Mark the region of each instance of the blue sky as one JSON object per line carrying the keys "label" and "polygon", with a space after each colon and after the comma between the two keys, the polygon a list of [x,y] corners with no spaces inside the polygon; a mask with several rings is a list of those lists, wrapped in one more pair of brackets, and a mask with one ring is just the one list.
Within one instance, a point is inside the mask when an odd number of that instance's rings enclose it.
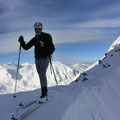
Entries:
{"label": "blue sky", "polygon": [[[0,3],[0,46],[1,44],[0,51],[0,64],[8,63],[9,62],[13,62],[17,63],[19,44],[17,41],[19,36],[23,35],[26,42],[28,42],[35,35],[33,26],[36,21],[42,22],[44,27],[43,31],[51,34],[53,38],[54,43],[56,47],[56,50],[54,54],[54,60],[61,61],[71,61],[88,62],[95,61],[101,58],[107,51],[110,45],[116,40],[119,35],[120,31],[120,8],[119,10],[120,1],[118,0],[60,0],[51,0],[53,1],[47,0],[1,0]],[[26,51],[22,50],[21,59],[21,63],[27,62],[34,63],[34,56],[33,49]]]}

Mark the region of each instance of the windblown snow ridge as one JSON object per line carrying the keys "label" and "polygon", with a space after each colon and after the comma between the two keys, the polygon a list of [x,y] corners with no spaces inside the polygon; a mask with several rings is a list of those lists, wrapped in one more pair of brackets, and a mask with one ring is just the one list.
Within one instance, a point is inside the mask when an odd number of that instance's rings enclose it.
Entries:
{"label": "windblown snow ridge", "polygon": [[78,84],[76,84],[80,87],[75,89],[79,89],[80,92],[75,94],[78,94],[78,96],[74,103],[71,104],[71,105],[65,113],[62,118],[62,120],[87,120],[119,120],[120,118],[120,101],[119,103],[120,99],[120,38],[118,38],[111,46],[107,53],[99,60],[97,61],[91,69],[89,69],[82,74],[81,75],[78,80]]}

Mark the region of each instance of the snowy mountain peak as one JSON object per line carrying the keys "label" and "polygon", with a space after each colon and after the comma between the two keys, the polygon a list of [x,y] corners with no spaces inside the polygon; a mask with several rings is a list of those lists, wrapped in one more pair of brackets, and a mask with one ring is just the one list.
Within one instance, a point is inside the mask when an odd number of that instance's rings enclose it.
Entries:
{"label": "snowy mountain peak", "polygon": [[108,50],[108,52],[116,47],[120,44],[120,35],[112,44]]}
{"label": "snowy mountain peak", "polygon": [[16,69],[17,67],[17,65],[15,63],[11,62],[8,63],[1,66],[4,68],[9,69],[13,68]]}
{"label": "snowy mountain peak", "polygon": [[[36,70],[35,64],[25,63],[20,65],[19,70],[18,79],[17,92],[24,91],[32,90],[40,88],[39,77]],[[17,65],[14,63],[10,62],[1,66],[0,67],[0,94],[12,93],[14,91],[14,87],[16,78]],[[87,65],[83,67],[81,65],[81,69],[77,69],[77,66],[76,68],[71,66],[71,67],[66,65],[59,62],[53,62],[53,65],[55,72],[57,80],[59,83],[59,85],[67,85],[69,84],[77,78],[81,72],[83,72],[88,65]],[[55,86],[56,84],[55,79],[53,74],[51,74],[50,67],[49,65],[46,75],[47,73],[48,82],[48,86]]]}

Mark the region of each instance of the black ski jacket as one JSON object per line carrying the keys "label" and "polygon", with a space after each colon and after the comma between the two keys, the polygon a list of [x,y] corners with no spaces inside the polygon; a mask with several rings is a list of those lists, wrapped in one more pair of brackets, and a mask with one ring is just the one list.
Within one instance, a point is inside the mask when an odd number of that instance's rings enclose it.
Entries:
{"label": "black ski jacket", "polygon": [[34,51],[35,55],[36,56],[34,57],[39,59],[43,57],[46,57],[53,53],[55,49],[52,39],[51,35],[47,33],[42,32],[40,35],[37,35],[31,39],[28,43],[26,43],[23,41],[22,40],[21,45],[24,50],[28,50],[29,49],[33,46],[35,46]]}

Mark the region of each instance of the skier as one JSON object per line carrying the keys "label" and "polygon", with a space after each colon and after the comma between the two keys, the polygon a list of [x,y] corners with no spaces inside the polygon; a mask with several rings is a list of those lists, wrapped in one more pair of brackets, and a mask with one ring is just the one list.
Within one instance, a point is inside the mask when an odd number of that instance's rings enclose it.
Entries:
{"label": "skier", "polygon": [[36,69],[38,73],[40,80],[41,88],[41,92],[40,101],[43,102],[47,100],[47,91],[48,93],[47,84],[46,71],[49,64],[49,60],[50,56],[54,51],[55,49],[54,45],[52,41],[52,36],[50,34],[43,32],[42,31],[43,27],[42,23],[38,22],[37,21],[34,25],[35,33],[35,37],[34,37],[27,43],[24,42],[24,40],[23,36],[20,36],[18,40],[19,41],[21,45],[24,50],[28,50],[29,49],[33,46],[35,47],[34,49],[35,57],[35,61]]}

